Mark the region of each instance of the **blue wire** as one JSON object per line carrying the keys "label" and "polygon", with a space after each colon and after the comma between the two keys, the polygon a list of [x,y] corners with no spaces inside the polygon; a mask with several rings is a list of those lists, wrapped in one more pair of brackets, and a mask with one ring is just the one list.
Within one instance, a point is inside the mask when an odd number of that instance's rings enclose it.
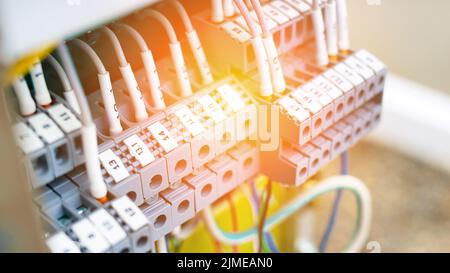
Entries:
{"label": "blue wire", "polygon": [[[319,247],[319,252],[323,254],[326,250],[330,237],[335,225],[340,203],[342,198],[342,190],[337,190],[335,199],[333,205],[332,211],[324,234],[321,240]],[[341,154],[341,170],[340,170],[342,175],[347,175],[348,173],[348,152],[346,151]]]}
{"label": "blue wire", "polygon": [[[275,242],[271,233],[269,232],[265,232],[264,235],[266,241],[271,252],[276,253],[280,253],[280,252]],[[252,197],[251,200],[253,204],[253,205],[256,215],[257,213],[258,215],[260,203],[259,205],[259,199],[257,198],[256,189],[256,182],[253,182],[251,186]]]}

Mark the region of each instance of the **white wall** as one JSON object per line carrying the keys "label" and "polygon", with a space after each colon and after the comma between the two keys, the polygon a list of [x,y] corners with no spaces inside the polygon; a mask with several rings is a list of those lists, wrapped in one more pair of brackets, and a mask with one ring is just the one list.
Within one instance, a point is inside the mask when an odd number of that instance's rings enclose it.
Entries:
{"label": "white wall", "polygon": [[[367,48],[373,52],[389,65],[390,70],[408,78],[439,90],[445,91],[450,94],[450,0],[348,0],[350,17],[351,37],[354,48]],[[379,1],[380,5],[369,5]]]}

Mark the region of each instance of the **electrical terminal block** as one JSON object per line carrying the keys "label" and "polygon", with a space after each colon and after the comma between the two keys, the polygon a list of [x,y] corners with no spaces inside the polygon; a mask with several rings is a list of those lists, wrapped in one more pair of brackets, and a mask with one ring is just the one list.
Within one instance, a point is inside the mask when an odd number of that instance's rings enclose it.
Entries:
{"label": "electrical terminal block", "polygon": [[218,197],[217,179],[217,175],[208,169],[206,168],[202,168],[183,179],[183,183],[184,183],[194,190],[195,212],[198,213],[204,208],[208,206],[214,202]]}
{"label": "electrical terminal block", "polygon": [[[227,19],[222,23],[218,25],[210,21],[210,11],[197,14],[193,16],[193,23],[199,33],[200,37],[204,43],[206,52],[213,67],[219,71],[225,73],[236,70],[243,72],[248,72],[252,70],[256,67],[256,61],[251,42],[251,37],[247,25],[240,15]],[[310,18],[311,12],[311,6],[305,3],[300,1],[279,0],[281,1],[271,1],[263,5],[263,10],[265,15],[268,19],[267,21],[278,51],[281,55],[301,45],[313,36],[312,23]],[[256,21],[256,14],[252,11],[251,17]],[[228,62],[222,62],[225,58]],[[226,47],[226,51],[222,50]]]}
{"label": "electrical terminal block", "polygon": [[181,183],[175,188],[169,188],[160,193],[161,198],[162,198],[171,205],[172,211],[172,223],[174,226],[178,226],[195,216],[194,190],[185,184]]}
{"label": "electrical terminal block", "polygon": [[147,218],[149,222],[150,233],[152,236],[153,240],[157,240],[170,233],[175,227],[172,221],[172,212],[173,210],[171,205],[166,201],[162,198],[161,198],[149,204],[145,203],[144,205],[140,207],[143,212]]}
{"label": "electrical terminal block", "polygon": [[144,214],[135,204],[135,203],[125,196],[123,196],[110,202],[105,205],[105,209],[113,216],[118,220],[122,228],[124,229],[131,241],[131,247],[130,251],[137,253],[143,253],[148,252],[153,248],[154,240],[151,236],[149,223],[147,218]]}

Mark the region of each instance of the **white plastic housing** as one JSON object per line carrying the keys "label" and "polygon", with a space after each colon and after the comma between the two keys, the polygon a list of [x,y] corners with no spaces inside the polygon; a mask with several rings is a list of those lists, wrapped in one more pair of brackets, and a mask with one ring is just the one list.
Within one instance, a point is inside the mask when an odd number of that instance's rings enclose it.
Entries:
{"label": "white plastic housing", "polygon": [[187,32],[186,33],[187,38],[195,59],[199,68],[200,73],[204,84],[209,84],[213,82],[214,80],[212,76],[211,70],[205,54],[203,48],[196,31],[194,29],[193,31]]}
{"label": "white plastic housing", "polygon": [[169,45],[172,58],[175,68],[180,87],[180,95],[183,97],[190,96],[192,93],[191,85],[190,82],[189,77],[185,63],[180,43],[176,42],[177,43],[170,43]]}
{"label": "white plastic housing", "polygon": [[337,7],[338,37],[338,45],[340,50],[345,51],[349,50],[350,47],[349,36],[348,20],[347,1],[345,0],[336,0]]}
{"label": "white plastic housing", "polygon": [[327,42],[328,54],[331,56],[337,56],[338,52],[337,29],[337,16],[336,3],[337,2],[333,1],[331,2],[327,2],[325,10],[325,14],[326,34]]}
{"label": "white plastic housing", "polygon": [[273,95],[273,91],[270,73],[270,68],[265,50],[264,45],[260,36],[254,38],[252,38],[251,41],[253,49],[254,50],[258,68],[259,75],[260,81],[259,79],[260,85],[260,95],[264,97],[268,97]]}
{"label": "white plastic housing", "polygon": [[153,56],[150,50],[145,51],[141,52],[141,56],[145,69],[148,81],[150,86],[152,102],[155,109],[160,110],[164,109],[166,106],[163,95],[161,90],[161,86],[159,77],[154,60]]}
{"label": "white plastic housing", "polygon": [[286,88],[286,84],[283,73],[280,61],[279,62],[279,57],[272,35],[262,38],[263,43],[265,48],[269,64],[272,80],[273,87],[275,92],[279,93],[283,92]]}
{"label": "white plastic housing", "polygon": [[93,197],[97,199],[101,199],[107,196],[107,188],[103,180],[101,171],[100,164],[98,157],[98,149],[95,123],[91,123],[83,126],[81,130],[83,151],[85,156],[86,164],[86,168],[89,181],[89,189]]}
{"label": "white plastic housing", "polygon": [[114,96],[110,76],[108,71],[104,74],[98,74],[99,83],[104,106],[109,124],[109,131],[111,135],[117,135],[123,131],[118,112],[117,107]]}
{"label": "white plastic housing", "polygon": [[129,63],[125,66],[120,66],[120,71],[127,87],[134,108],[136,121],[141,121],[145,120],[148,116],[142,94],[140,90],[137,82],[131,67]]}
{"label": "white plastic housing", "polygon": [[324,30],[325,31],[323,19],[322,12],[320,8],[313,10],[312,14],[312,18],[314,27],[314,31],[316,44],[316,60],[318,65],[323,66],[327,66],[329,62],[327,49]]}
{"label": "white plastic housing", "polygon": [[35,92],[35,98],[38,104],[42,106],[46,106],[50,104],[51,104],[52,100],[45,80],[41,63],[39,61],[35,63],[34,63],[30,71],[31,78],[34,86]]}
{"label": "white plastic housing", "polygon": [[13,82],[13,89],[17,97],[19,104],[20,111],[21,115],[26,116],[30,115],[36,112],[36,106],[35,102],[32,97],[30,91],[26,82],[24,78],[20,77]]}

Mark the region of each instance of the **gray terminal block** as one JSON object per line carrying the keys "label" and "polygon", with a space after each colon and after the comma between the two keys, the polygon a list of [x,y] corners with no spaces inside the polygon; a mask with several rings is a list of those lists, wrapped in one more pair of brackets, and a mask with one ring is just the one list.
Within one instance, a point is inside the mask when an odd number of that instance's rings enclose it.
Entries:
{"label": "gray terminal block", "polygon": [[387,68],[385,64],[383,63],[376,57],[372,54],[365,50],[359,50],[353,55],[357,58],[363,62],[368,66],[375,72],[376,76],[376,78],[375,95],[383,92],[387,74]]}
{"label": "gray terminal block", "polygon": [[311,176],[317,173],[317,172],[323,164],[322,159],[322,150],[309,143],[305,145],[300,147],[299,146],[295,146],[294,148],[301,153],[309,158],[308,175]]}
{"label": "gray terminal block", "polygon": [[348,66],[343,63],[340,63],[333,67],[333,71],[334,70],[343,76],[347,81],[351,82],[355,89],[355,108],[359,107],[364,104],[365,101],[367,100],[368,86],[363,78],[356,72]]}
{"label": "gray terminal block", "polygon": [[172,221],[172,208],[171,204],[166,201],[162,198],[161,198],[150,204],[145,204],[141,207],[143,212],[146,216],[149,222],[151,238],[155,241],[170,233],[175,226]]}
{"label": "gray terminal block", "polygon": [[50,152],[51,163],[53,167],[53,171],[56,178],[57,177],[63,175],[73,169],[73,159],[72,150],[64,134],[52,119],[44,113],[40,112],[28,118],[27,121],[30,126],[36,133],[46,144]]}
{"label": "gray terminal block", "polygon": [[324,132],[323,132],[322,136],[323,136],[332,142],[332,148],[331,152],[333,156],[336,156],[340,154],[348,148],[347,145],[344,145],[344,135],[339,131],[334,128],[329,128],[329,129]]}
{"label": "gray terminal block", "polygon": [[82,149],[82,142],[81,129],[82,125],[75,112],[73,112],[73,109],[66,105],[64,101],[58,96],[52,93],[53,99],[58,102],[47,108],[40,107],[40,109],[48,114],[64,133],[69,143],[70,148],[73,159],[73,163],[75,167],[81,165],[84,161],[84,155]]}
{"label": "gray terminal block", "polygon": [[219,123],[214,126],[214,135],[216,150],[216,154],[219,155],[223,154],[237,143],[236,132],[236,118],[233,114],[233,116],[229,116],[223,121]]}
{"label": "gray terminal block", "polygon": [[154,161],[148,165],[144,167],[137,170],[137,172],[140,176],[142,187],[144,199],[147,200],[151,199],[161,191],[169,187],[169,183],[167,171],[167,163],[165,158],[159,158]]}
{"label": "gray terminal block", "polygon": [[217,175],[209,170],[210,169],[202,168],[194,173],[184,178],[182,181],[194,190],[195,208],[195,212],[198,213],[204,208],[208,206],[214,202],[218,197],[217,190],[218,192],[217,183]]}
{"label": "gray terminal block", "polygon": [[[280,136],[284,139],[292,143],[302,145],[306,144],[311,138],[312,127],[310,114],[295,100],[288,96],[284,96],[277,101],[279,111]],[[260,122],[264,122],[264,126],[267,126],[267,120],[260,120]],[[272,111],[276,110],[278,109],[274,109]]]}
{"label": "gray terminal block", "polygon": [[172,209],[172,225],[176,226],[180,225],[195,216],[195,209],[194,190],[186,185],[181,183],[177,188],[169,188],[160,193],[160,196],[171,205]]}
{"label": "gray terminal block", "polygon": [[217,178],[217,182],[218,196],[220,197],[224,195],[234,189],[240,182],[238,179],[238,174],[239,166],[238,162],[234,160],[228,155],[224,155],[217,158],[213,161],[207,164],[206,167],[216,174]]}
{"label": "gray terminal block", "polygon": [[229,155],[236,161],[237,161],[239,166],[238,171],[238,183],[242,183],[255,176],[260,172],[260,158],[259,151],[256,145],[253,145],[249,142],[243,142],[228,152]]}
{"label": "gray terminal block", "polygon": [[33,199],[39,208],[43,210],[44,209],[55,206],[61,204],[61,197],[54,192],[51,188],[47,187],[41,187],[33,191]]}
{"label": "gray terminal block", "polygon": [[178,181],[183,177],[189,174],[192,170],[191,152],[189,143],[183,143],[173,150],[168,153],[164,156],[166,158],[168,175],[170,183],[174,183]]}
{"label": "gray terminal block", "polygon": [[25,168],[28,179],[31,183],[33,188],[37,188],[42,186],[54,179],[55,175],[54,176],[53,166],[51,163],[51,157],[50,150],[46,147],[44,143],[32,129],[24,122],[19,122],[14,124],[13,129],[17,145],[21,151],[23,164]]}
{"label": "gray terminal block", "polygon": [[322,157],[321,156],[322,165],[326,164],[327,163],[332,160],[333,157],[331,152],[332,150],[332,142],[322,136],[319,136],[317,137],[311,141],[311,144],[320,149]]}
{"label": "gray terminal block", "polygon": [[[308,170],[309,164],[309,158],[294,149],[288,143],[283,143],[283,146],[279,150],[261,153],[261,172],[269,176],[271,180],[273,180],[289,186],[297,186],[306,181],[309,176]],[[269,174],[266,170],[271,170]]]}
{"label": "gray terminal block", "polygon": [[341,120],[334,125],[334,129],[340,132],[341,132],[342,136],[343,136],[342,145],[343,146],[341,150],[342,151],[344,151],[348,149],[353,143],[353,127],[352,125],[345,122],[343,121],[345,120]]}
{"label": "gray terminal block", "polygon": [[143,213],[136,205],[136,204],[127,197],[123,196],[112,201],[105,205],[105,207],[109,213],[115,217],[121,225],[121,226],[126,232],[131,242],[131,251],[138,253],[145,253],[150,251],[153,247],[154,241],[151,235],[149,223],[147,217]]}

